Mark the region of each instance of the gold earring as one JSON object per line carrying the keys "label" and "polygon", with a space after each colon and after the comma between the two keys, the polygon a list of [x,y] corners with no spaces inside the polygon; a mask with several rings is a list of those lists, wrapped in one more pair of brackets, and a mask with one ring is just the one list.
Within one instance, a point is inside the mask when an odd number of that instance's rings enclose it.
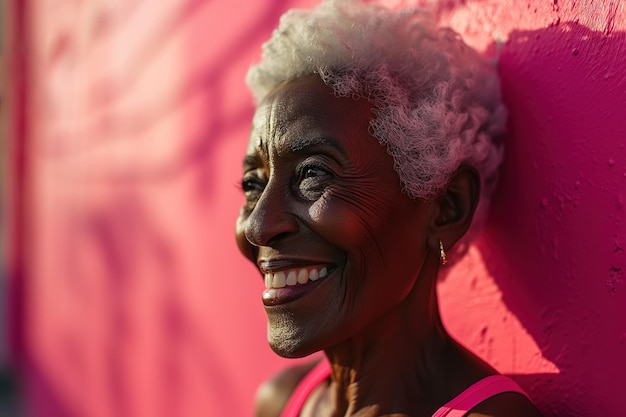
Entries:
{"label": "gold earring", "polygon": [[440,261],[441,265],[446,265],[448,262],[447,256],[444,249],[443,244],[441,240],[439,240],[440,257]]}

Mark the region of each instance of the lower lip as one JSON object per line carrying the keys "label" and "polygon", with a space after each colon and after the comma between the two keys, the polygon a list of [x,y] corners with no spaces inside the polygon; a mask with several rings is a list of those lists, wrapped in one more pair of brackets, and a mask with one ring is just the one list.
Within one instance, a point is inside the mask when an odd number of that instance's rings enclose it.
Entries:
{"label": "lower lip", "polygon": [[286,286],[282,288],[276,288],[266,289],[263,293],[262,297],[264,306],[274,306],[291,302],[303,296],[314,289],[329,277],[327,276],[314,281],[310,281],[305,284],[299,284],[292,286]]}

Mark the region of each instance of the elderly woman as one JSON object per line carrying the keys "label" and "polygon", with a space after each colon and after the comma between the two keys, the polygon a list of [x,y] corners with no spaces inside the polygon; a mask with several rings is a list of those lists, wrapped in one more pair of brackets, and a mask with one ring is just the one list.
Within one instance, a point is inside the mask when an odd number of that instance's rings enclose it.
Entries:
{"label": "elderly woman", "polygon": [[451,30],[436,28],[430,15],[420,10],[393,11],[359,2],[325,2],[312,11],[293,10],[285,14],[269,42],[265,44],[262,62],[251,68],[247,79],[257,104],[244,163],[242,186],[245,202],[238,217],[236,235],[241,252],[256,265],[266,285],[262,298],[268,318],[268,343],[281,356],[295,358],[323,351],[326,358],[316,364],[295,366],[279,375],[259,389],[258,416],[540,416],[519,385],[500,374],[449,336],[440,319],[436,294],[438,269],[455,255],[447,252],[463,238],[475,217],[480,218],[494,184],[502,150],[498,139],[505,120],[495,72]]}

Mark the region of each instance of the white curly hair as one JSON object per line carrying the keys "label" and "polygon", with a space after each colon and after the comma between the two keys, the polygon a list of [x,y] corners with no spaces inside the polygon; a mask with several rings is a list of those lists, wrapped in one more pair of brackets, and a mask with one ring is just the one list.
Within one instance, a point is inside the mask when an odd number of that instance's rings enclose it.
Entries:
{"label": "white curly hair", "polygon": [[486,62],[477,52],[465,44],[457,33],[450,29],[437,27],[433,16],[424,9],[391,10],[379,5],[365,3],[361,0],[331,0],[322,3],[312,10],[293,9],[285,13],[269,41],[264,44],[261,61],[250,68],[246,80],[257,104],[278,85],[305,75],[316,74],[339,96],[365,97],[373,103],[375,115],[370,124],[370,133],[385,146],[392,157],[404,191],[411,197],[427,199],[435,197],[444,189],[452,174],[462,165],[472,167],[478,173],[481,184],[481,200],[474,219],[483,217],[487,201],[496,182],[497,170],[502,158],[502,136],[505,126],[506,112],[500,98],[498,78],[494,67]]}

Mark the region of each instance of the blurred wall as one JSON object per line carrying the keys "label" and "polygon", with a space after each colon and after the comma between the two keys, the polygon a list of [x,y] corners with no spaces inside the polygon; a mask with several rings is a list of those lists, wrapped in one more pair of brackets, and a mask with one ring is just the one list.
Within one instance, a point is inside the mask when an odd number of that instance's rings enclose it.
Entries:
{"label": "blurred wall", "polygon": [[[259,57],[260,47],[284,10],[296,5],[312,6],[317,1],[185,1],[97,0],[90,1],[10,0],[11,13],[23,20],[26,58],[11,74],[27,93],[16,95],[13,129],[10,207],[15,226],[8,238],[14,244],[8,260],[13,297],[15,352],[23,370],[25,395],[31,415],[44,417],[251,416],[252,400],[257,384],[290,362],[277,358],[266,345],[260,276],[238,255],[233,238],[234,221],[242,200],[236,187],[253,108],[243,83],[246,68]],[[444,319],[453,334],[527,388],[547,415],[573,416],[622,415],[626,409],[619,401],[625,381],[626,311],[624,197],[626,181],[625,120],[625,10],[620,1],[535,0],[523,2],[488,0],[443,0],[434,5],[439,20],[461,32],[468,42],[492,58],[498,55],[504,97],[510,109],[510,127],[504,171],[489,224],[463,261],[450,270],[440,286]]]}

